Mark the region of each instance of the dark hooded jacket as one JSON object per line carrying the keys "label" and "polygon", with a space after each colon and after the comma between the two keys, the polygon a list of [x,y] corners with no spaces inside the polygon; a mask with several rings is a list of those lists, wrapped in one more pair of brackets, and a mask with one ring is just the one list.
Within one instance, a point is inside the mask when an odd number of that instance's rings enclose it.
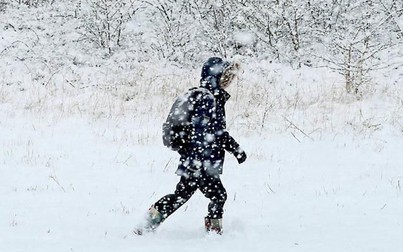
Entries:
{"label": "dark hooded jacket", "polygon": [[191,125],[192,129],[189,138],[189,143],[183,150],[179,151],[181,155],[180,163],[177,172],[178,175],[182,175],[200,171],[204,171],[209,175],[215,175],[222,174],[223,165],[225,156],[225,150],[235,155],[239,145],[229,133],[226,129],[225,105],[230,96],[226,91],[220,88],[219,81],[225,68],[229,66],[229,63],[217,57],[212,57],[203,65],[201,77],[200,87],[191,89],[186,95],[191,104],[188,112],[190,117]]}

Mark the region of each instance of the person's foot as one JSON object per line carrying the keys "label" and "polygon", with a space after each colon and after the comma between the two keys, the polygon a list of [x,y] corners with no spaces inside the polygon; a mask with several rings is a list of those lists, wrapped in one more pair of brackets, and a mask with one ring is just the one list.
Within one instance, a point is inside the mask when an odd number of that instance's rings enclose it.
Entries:
{"label": "person's foot", "polygon": [[134,234],[139,235],[143,235],[146,233],[154,232],[158,227],[164,220],[163,216],[158,210],[153,207],[155,206],[151,206],[147,213],[144,223],[142,223],[136,227],[133,231]]}
{"label": "person's foot", "polygon": [[215,233],[220,235],[223,233],[222,226],[222,219],[212,219],[208,217],[205,217],[205,226],[206,232],[211,233]]}

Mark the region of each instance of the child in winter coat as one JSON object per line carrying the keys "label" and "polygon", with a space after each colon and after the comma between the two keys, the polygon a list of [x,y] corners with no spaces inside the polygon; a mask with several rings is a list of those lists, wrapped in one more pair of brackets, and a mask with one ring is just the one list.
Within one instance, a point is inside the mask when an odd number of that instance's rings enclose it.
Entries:
{"label": "child in winter coat", "polygon": [[[180,162],[176,173],[181,177],[174,193],[166,195],[152,205],[147,214],[146,221],[133,231],[140,235],[146,232],[153,231],[168,217],[192,197],[197,188],[210,200],[208,207],[208,213],[205,219],[205,227],[207,232],[222,233],[222,226],[223,208],[228,195],[220,179],[226,151],[234,155],[239,163],[243,163],[248,158],[246,154],[226,129],[225,104],[230,96],[225,90],[235,78],[239,68],[239,63],[229,62],[217,57],[213,57],[208,59],[202,68],[200,87],[191,89],[183,96],[175,102],[168,117],[166,125],[172,126],[180,121],[180,125],[185,126],[177,135],[181,136],[180,144],[176,148],[180,155]],[[164,130],[174,133],[172,129]]]}

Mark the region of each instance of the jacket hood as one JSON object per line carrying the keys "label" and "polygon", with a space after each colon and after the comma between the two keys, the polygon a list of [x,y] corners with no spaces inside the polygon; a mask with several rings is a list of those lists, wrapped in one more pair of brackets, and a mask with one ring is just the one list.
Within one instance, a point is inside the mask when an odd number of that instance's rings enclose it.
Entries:
{"label": "jacket hood", "polygon": [[217,91],[221,89],[219,83],[221,77],[225,69],[229,66],[230,66],[230,62],[224,60],[218,57],[210,57],[204,64],[202,68],[200,86],[206,88],[214,94]]}

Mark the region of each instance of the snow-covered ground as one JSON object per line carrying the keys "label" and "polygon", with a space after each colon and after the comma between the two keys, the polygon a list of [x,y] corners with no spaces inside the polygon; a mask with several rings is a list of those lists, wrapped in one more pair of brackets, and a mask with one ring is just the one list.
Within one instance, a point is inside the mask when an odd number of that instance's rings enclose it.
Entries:
{"label": "snow-covered ground", "polygon": [[318,140],[304,139],[299,142],[291,135],[238,137],[250,157],[244,165],[237,165],[233,157],[228,157],[223,178],[229,194],[224,222],[225,234],[219,237],[204,234],[203,221],[208,201],[198,192],[189,202],[162,225],[156,234],[141,237],[132,235],[131,231],[150,205],[160,197],[172,191],[178,179],[174,174],[177,158],[176,154],[164,148],[156,138],[158,127],[140,128],[133,127],[130,122],[101,120],[94,122],[82,117],[63,118],[55,122],[47,117],[35,118],[24,113],[13,112],[1,110],[0,137],[1,192],[0,219],[0,251],[217,251],[341,251],[395,251],[402,247],[401,232],[403,224],[403,207],[401,186],[403,182],[403,159],[401,155],[401,138],[382,132],[370,138],[344,135],[325,136]]}
{"label": "snow-covered ground", "polygon": [[228,154],[222,178],[229,196],[225,207],[224,234],[220,236],[206,234],[203,227],[208,201],[199,193],[167,220],[154,235],[135,236],[131,232],[144,215],[149,206],[162,196],[173,191],[179,179],[175,174],[178,155],[163,147],[160,133],[162,123],[175,96],[198,83],[199,69],[177,68],[166,62],[137,63],[130,50],[124,49],[109,58],[101,58],[99,50],[90,51],[79,42],[78,24],[68,16],[73,14],[55,9],[51,11],[44,9],[14,9],[2,14],[0,50],[0,252],[94,251],[98,252],[117,251],[316,251],[339,252],[398,251],[402,248],[403,210],[402,192],[403,180],[403,109],[402,72],[376,72],[361,99],[346,94],[342,77],[330,70],[304,67],[300,69],[263,61],[246,60],[242,77],[229,90],[233,97],[227,105],[229,130],[247,152],[248,160],[241,166]]}

